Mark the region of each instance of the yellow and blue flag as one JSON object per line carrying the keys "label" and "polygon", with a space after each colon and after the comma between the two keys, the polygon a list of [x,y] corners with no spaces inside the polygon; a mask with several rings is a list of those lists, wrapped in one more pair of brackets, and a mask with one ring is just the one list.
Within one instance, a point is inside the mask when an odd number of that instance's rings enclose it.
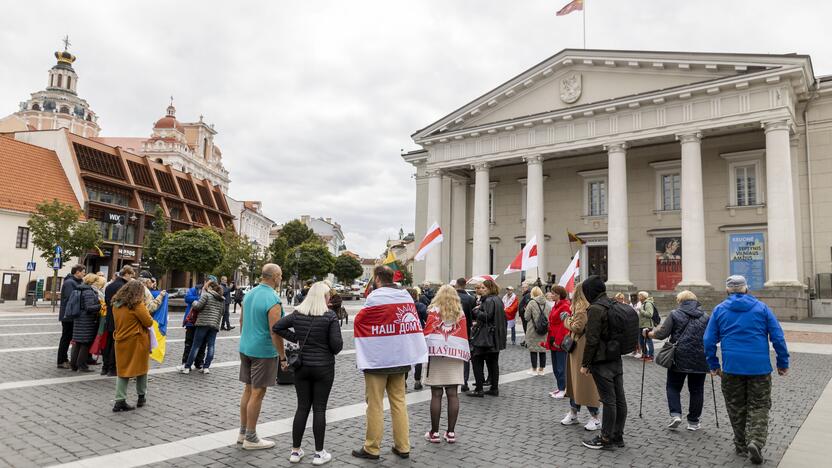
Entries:
{"label": "yellow and blue flag", "polygon": [[[152,315],[153,319],[151,343],[151,350],[150,357],[161,364],[164,360],[166,347],[166,336],[168,320],[168,296],[165,295],[161,303],[157,309]],[[151,291],[154,298],[160,294],[160,291]]]}

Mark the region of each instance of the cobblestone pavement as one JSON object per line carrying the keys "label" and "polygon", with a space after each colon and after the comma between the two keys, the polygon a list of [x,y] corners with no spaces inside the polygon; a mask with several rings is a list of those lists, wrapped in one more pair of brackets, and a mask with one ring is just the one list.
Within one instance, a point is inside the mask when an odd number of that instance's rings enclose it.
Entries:
{"label": "cobblestone pavement", "polygon": [[[510,346],[500,357],[501,374],[511,374],[515,381],[501,385],[501,397],[478,399],[462,397],[457,445],[429,444],[421,438],[429,426],[428,402],[425,393],[411,392],[410,396],[420,401],[410,404],[412,459],[403,461],[390,454],[389,417],[380,462],[361,461],[348,454],[363,443],[364,416],[345,416],[336,409],[362,404],[363,379],[355,367],[355,356],[346,352],[337,358],[336,381],[328,406],[337,417],[330,416],[326,446],[334,457],[332,466],[596,466],[744,466],[749,463],[733,454],[730,427],[717,381],[716,389],[720,428],[715,428],[713,401],[708,383],[702,431],[665,431],[668,417],[664,392],[665,370],[653,364],[646,364],[643,418],[638,417],[642,363],[625,358],[625,385],[630,410],[625,434],[627,447],[611,452],[594,452],[581,447],[580,439],[589,435],[581,426],[564,427],[558,423],[568,409],[568,402],[547,397],[553,385],[552,374],[531,377],[521,373],[528,367],[528,353],[521,347]],[[49,466],[236,429],[238,425],[238,401],[242,386],[238,381],[237,329],[220,333],[212,374],[179,375],[169,370],[181,357],[184,330],[170,328],[167,362],[151,366],[156,369],[148,388],[149,406],[129,413],[111,413],[114,380],[95,375],[78,377],[54,367],[59,326],[52,317],[19,317],[0,314],[0,326],[0,331],[0,467]],[[776,465],[832,375],[832,356],[794,353],[792,371],[787,378],[775,377],[769,441],[764,452],[770,466]],[[289,466],[288,455],[292,436],[286,431],[272,438],[278,443],[275,449],[249,453],[236,448],[231,437],[229,445],[159,462],[151,466]],[[270,388],[263,406],[260,423],[292,419],[296,400],[293,386]],[[354,350],[350,325],[344,327],[345,350]],[[303,442],[308,454],[312,453],[312,435],[309,429]],[[172,314],[171,325],[178,325],[182,314]],[[54,333],[12,336],[21,333]]]}

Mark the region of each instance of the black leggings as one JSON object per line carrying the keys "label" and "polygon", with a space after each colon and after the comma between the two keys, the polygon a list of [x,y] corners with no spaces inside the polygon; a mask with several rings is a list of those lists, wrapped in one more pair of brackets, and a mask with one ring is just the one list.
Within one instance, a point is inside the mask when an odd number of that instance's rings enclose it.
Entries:
{"label": "black leggings", "polygon": [[295,372],[295,386],[298,404],[293,423],[293,448],[299,448],[301,445],[310,410],[313,410],[313,431],[315,442],[315,451],[321,451],[324,447],[324,439],[326,427],[326,413],[328,398],[333,384],[335,371],[333,364],[328,366],[303,366]]}
{"label": "black leggings", "polygon": [[[531,365],[533,369],[542,368],[546,367],[546,352],[530,352]],[[538,364],[538,355],[539,357],[539,367]]]}
{"label": "black leggings", "polygon": [[458,418],[459,410],[458,386],[448,386],[446,387],[431,387],[431,401],[430,405],[431,427],[431,432],[435,433],[438,432],[441,412],[443,389],[448,401],[448,432],[454,432],[456,422]]}

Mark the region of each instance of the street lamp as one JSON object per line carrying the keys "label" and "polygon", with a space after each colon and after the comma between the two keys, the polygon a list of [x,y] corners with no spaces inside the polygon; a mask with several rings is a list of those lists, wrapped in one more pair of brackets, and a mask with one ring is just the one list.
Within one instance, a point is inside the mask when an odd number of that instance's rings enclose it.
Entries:
{"label": "street lamp", "polygon": [[295,300],[297,297],[298,293],[299,271],[299,260],[301,256],[301,252],[297,246],[294,254],[295,258],[295,281],[293,295],[293,303],[297,304]]}
{"label": "street lamp", "polygon": [[255,270],[257,265],[256,260],[258,249],[259,244],[256,240],[252,240],[251,243],[253,247],[252,256],[250,263],[249,274],[249,285],[253,285],[254,281],[255,274]]}

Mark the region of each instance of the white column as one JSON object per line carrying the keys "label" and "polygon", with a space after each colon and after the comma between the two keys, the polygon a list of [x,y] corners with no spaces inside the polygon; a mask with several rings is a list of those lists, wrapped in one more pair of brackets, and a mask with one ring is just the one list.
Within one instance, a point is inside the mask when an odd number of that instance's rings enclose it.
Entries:
{"label": "white column", "polygon": [[628,210],[626,160],[626,146],[623,142],[607,145],[608,157],[608,188],[607,192],[608,215],[608,286],[628,289],[633,286],[629,278],[629,255]]}
{"label": "white column", "polygon": [[[429,229],[435,221],[441,223],[442,191],[442,174],[440,170],[425,171],[428,178],[428,193],[427,210],[426,229]],[[432,249],[427,255],[425,261],[425,281],[429,283],[436,284],[442,283],[441,278],[441,246]]]}
{"label": "white column", "polygon": [[482,163],[474,166],[475,172],[474,205],[473,234],[472,265],[472,275],[476,275],[491,274],[489,257],[490,253],[490,224],[489,201],[490,182],[489,177],[489,167],[487,163]]}
{"label": "white column", "polygon": [[454,179],[452,183],[452,201],[450,235],[451,261],[451,280],[466,276],[467,224],[467,196],[468,180],[462,180]]}
{"label": "white column", "polygon": [[528,242],[532,237],[536,237],[538,248],[538,268],[526,272],[526,278],[531,281],[536,280],[539,276],[542,277],[546,274],[544,248],[545,243],[544,234],[544,209],[542,156],[538,155],[525,157],[527,164],[527,180],[526,187],[527,191],[526,204],[526,241]]}
{"label": "white column", "polygon": [[795,213],[789,133],[790,126],[788,120],[778,120],[763,123],[766,141],[766,200],[768,239],[768,280],[765,286],[783,286],[800,285],[796,258]]}
{"label": "white column", "polygon": [[701,150],[701,134],[697,133],[676,135],[681,144],[681,222],[683,254],[682,259],[682,280],[679,286],[690,287],[711,287],[707,280],[706,258],[704,208],[702,177]]}

